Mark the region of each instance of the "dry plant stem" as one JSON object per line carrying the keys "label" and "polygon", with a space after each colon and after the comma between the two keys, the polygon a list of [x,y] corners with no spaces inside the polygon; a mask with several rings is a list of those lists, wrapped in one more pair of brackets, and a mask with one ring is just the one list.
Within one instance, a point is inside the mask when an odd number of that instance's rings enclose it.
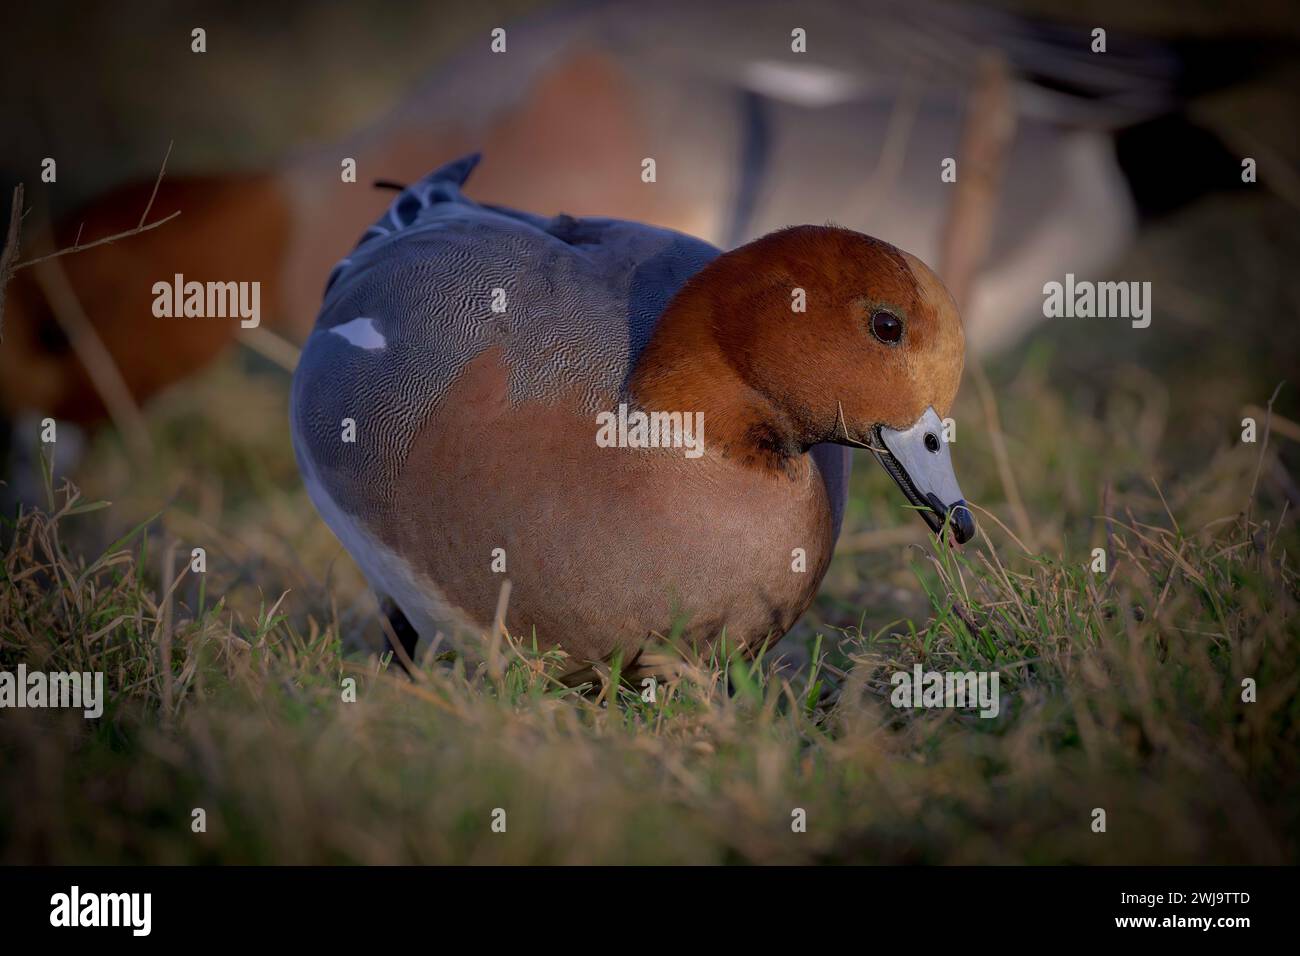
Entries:
{"label": "dry plant stem", "polygon": [[60,250],[19,263],[11,268],[15,271],[67,255],[83,251],[152,230],[172,220],[181,214],[178,210],[163,218],[147,224],[145,221],[151,209],[165,171],[166,163],[172,149],[172,144],[170,143],[155,182],[153,191],[136,228],[127,230],[84,244],[80,243],[80,229],[77,240],[73,245]]}
{"label": "dry plant stem", "polygon": [[837,553],[843,554],[868,552],[920,543],[927,537],[927,529],[918,523],[888,528],[870,530],[843,537],[837,545]]}
{"label": "dry plant stem", "polygon": [[172,657],[172,586],[176,579],[174,570],[176,551],[176,541],[170,540],[162,557],[161,579],[164,595],[160,612],[158,643],[162,684],[162,709],[164,722],[170,722],[174,707]]}
{"label": "dry plant stem", "polygon": [[339,667],[343,672],[352,673],[381,682],[387,686],[403,694],[413,696],[433,704],[447,713],[463,718],[464,714],[446,700],[423,687],[412,683],[408,680],[400,679],[390,673],[378,672],[372,668],[354,661],[340,660]]}
{"label": "dry plant stem", "polygon": [[386,614],[381,612],[379,616],[381,625],[395,657],[400,663],[411,681],[422,683],[425,678],[424,674],[416,667],[406,652],[395,632]]}
{"label": "dry plant stem", "polygon": [[993,521],[1028,555],[1032,555],[1034,552],[992,512],[982,507],[971,502],[967,502],[968,506],[984,515],[988,517]]}
{"label": "dry plant stem", "polygon": [[491,633],[489,639],[488,673],[496,683],[504,676],[505,667],[501,655],[501,641],[506,632],[505,625],[505,620],[511,589],[511,582],[506,578],[501,585]]}
{"label": "dry plant stem", "polygon": [[1105,523],[1106,556],[1114,556],[1114,523],[1111,513],[1112,484],[1109,480],[1104,483],[1101,499],[1102,511]]}
{"label": "dry plant stem", "polygon": [[1264,430],[1257,459],[1246,511],[1246,519],[1247,527],[1250,526],[1259,479],[1264,457],[1267,451],[1272,424],[1272,408],[1285,382],[1279,382],[1267,403]]}
{"label": "dry plant stem", "polygon": [[140,468],[150,459],[153,450],[144,419],[113,358],[95,331],[60,263],[48,256],[37,265],[35,273],[36,279],[49,303],[52,313],[86,371],[115,425],[123,436],[135,465]]}
{"label": "dry plant stem", "polygon": [[[1007,67],[1000,54],[986,53],[982,58],[959,149],[960,160],[955,194],[941,241],[940,272],[960,311],[969,306],[970,292],[987,253],[1006,153],[1015,133],[1016,119]],[[968,361],[988,426],[999,475],[1020,538],[1031,546],[1035,544],[1032,525],[1013,473],[993,391],[979,361],[971,355]]]}
{"label": "dry plant stem", "polygon": [[238,337],[238,341],[247,348],[280,367],[292,375],[300,357],[300,349],[278,335],[259,326],[242,332]]}
{"label": "dry plant stem", "polygon": [[861,204],[867,222],[882,197],[888,195],[894,189],[903,166],[912,129],[919,109],[923,87],[915,75],[909,74],[905,79],[892,107],[878,159],[870,179],[860,194],[851,197],[848,206],[855,207]]}
{"label": "dry plant stem", "polygon": [[174,141],[169,141],[169,144],[157,176],[149,199],[137,225],[137,230],[144,227],[164,175],[167,163],[174,146]]}
{"label": "dry plant stem", "polygon": [[12,198],[11,211],[5,243],[0,253],[0,342],[3,342],[3,328],[5,293],[8,281],[14,270],[14,263],[19,251],[20,228],[24,188],[21,183],[14,187]]}
{"label": "dry plant stem", "polygon": [[1269,418],[1271,422],[1271,432],[1295,442],[1300,442],[1300,423],[1295,422],[1268,409],[1252,404],[1246,404],[1241,411],[1242,417],[1263,418]]}
{"label": "dry plant stem", "polygon": [[1033,528],[1010,463],[1010,459],[993,391],[978,359],[971,361],[971,368],[989,430],[990,437],[1000,481],[1010,508],[1012,519],[1018,530],[1023,547],[1036,545]]}
{"label": "dry plant stem", "polygon": [[81,252],[155,229],[178,217],[182,212],[178,210],[165,217],[141,227],[135,228],[83,244],[76,244],[54,252],[19,263],[12,267],[13,272],[34,266],[68,255]]}

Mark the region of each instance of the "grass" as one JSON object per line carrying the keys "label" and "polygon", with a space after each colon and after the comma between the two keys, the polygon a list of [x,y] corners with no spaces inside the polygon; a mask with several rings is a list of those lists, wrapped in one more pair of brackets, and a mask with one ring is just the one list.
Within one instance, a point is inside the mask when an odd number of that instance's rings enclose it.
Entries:
{"label": "grass", "polygon": [[[0,711],[0,863],[629,863],[1297,863],[1300,852],[1300,624],[1297,617],[1296,444],[1277,433],[1241,442],[1242,407],[1265,404],[1297,361],[1295,288],[1285,278],[1300,251],[1300,219],[1276,203],[1204,203],[1169,229],[1148,234],[1117,275],[1153,277],[1157,312],[1150,330],[1053,323],[988,369],[1026,522],[1013,518],[982,405],[969,383],[959,397],[954,458],[964,492],[983,508],[978,539],[959,552],[935,548],[881,469],[859,458],[842,542],[815,605],[787,638],[756,662],[665,647],[655,701],[610,668],[578,688],[557,681],[563,662],[517,639],[498,646],[497,666],[425,661],[415,682],[384,664],[375,609],[361,576],[309,505],[286,438],[287,379],[249,355],[236,355],[147,410],[155,458],[133,470],[116,435],[100,434],[75,487],[50,481],[42,507],[8,516],[0,530],[0,669],[104,670],[110,700],[99,722],[54,709]],[[1001,714],[986,721],[970,711],[894,709],[888,677],[919,662],[928,669],[1000,672]],[[1294,423],[1300,404],[1294,381],[1279,393],[1274,412]],[[206,549],[206,572],[187,572],[193,547]],[[1090,569],[1096,547],[1107,550],[1106,573]],[[794,810],[806,812],[806,832],[792,832]],[[1106,832],[1092,830],[1096,808],[1106,810]],[[505,810],[506,832],[493,832],[494,810]],[[1242,701],[1244,679],[1255,680],[1256,700]],[[206,831],[194,832],[193,810],[205,811]]]}

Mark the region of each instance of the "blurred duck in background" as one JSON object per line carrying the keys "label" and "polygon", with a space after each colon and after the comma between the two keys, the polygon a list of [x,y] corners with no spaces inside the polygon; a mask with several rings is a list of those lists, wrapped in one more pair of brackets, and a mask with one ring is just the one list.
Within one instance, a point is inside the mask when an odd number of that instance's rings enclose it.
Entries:
{"label": "blurred duck in background", "polygon": [[[1015,75],[1017,120],[986,264],[966,310],[968,345],[977,356],[1009,345],[1041,317],[1044,282],[1100,273],[1133,239],[1142,214],[1166,211],[1207,191],[1239,183],[1239,164],[1212,136],[1181,118],[1186,97],[1203,87],[1194,60],[1164,45],[1108,34],[1101,54],[1090,28],[1056,26],[988,9],[909,0],[802,4],[743,2],[646,4],[619,1],[570,5],[505,27],[441,66],[384,118],[345,141],[293,154],[262,174],[165,178],[150,215],[184,214],[159,229],[58,260],[76,301],[137,405],[208,363],[239,336],[265,346],[266,330],[241,330],[237,319],[166,319],[153,315],[153,285],[179,274],[189,281],[260,281],[264,327],[297,344],[309,334],[330,268],[392,199],[375,181],[404,185],[454,157],[480,148],[486,157],[469,192],[477,201],[561,214],[611,216],[679,230],[728,250],[792,222],[830,222],[879,237],[925,260],[935,261],[954,186],[941,175],[955,163],[969,93],[982,55],[997,50]],[[107,413],[102,387],[87,373],[67,301],[29,268],[10,281],[0,356],[0,407],[15,446],[32,442],[32,423],[49,414],[69,425],[95,426]],[[134,226],[153,182],[117,188],[59,224],[50,240],[54,249]],[[1242,72],[1226,53],[1215,60],[1216,84]],[[343,160],[356,160],[356,182],[344,182]]]}

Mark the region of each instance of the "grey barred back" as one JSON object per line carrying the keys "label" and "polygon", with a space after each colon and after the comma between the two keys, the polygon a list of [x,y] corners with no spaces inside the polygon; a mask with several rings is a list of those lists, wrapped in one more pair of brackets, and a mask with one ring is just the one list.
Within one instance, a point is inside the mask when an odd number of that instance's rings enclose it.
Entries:
{"label": "grey barred back", "polygon": [[[475,154],[446,165],[404,190],[329,277],[322,308],[294,375],[291,409],[295,447],[301,465],[340,506],[350,511],[391,503],[392,491],[415,434],[435,411],[464,366],[491,346],[501,348],[509,366],[509,401],[538,400],[576,391],[593,412],[624,388],[631,369],[671,297],[694,274],[721,252],[710,244],[673,231],[606,218],[545,217],[477,204],[459,191],[480,157]],[[341,442],[344,418],[356,421],[356,444]],[[504,311],[493,311],[494,291],[504,290]]]}

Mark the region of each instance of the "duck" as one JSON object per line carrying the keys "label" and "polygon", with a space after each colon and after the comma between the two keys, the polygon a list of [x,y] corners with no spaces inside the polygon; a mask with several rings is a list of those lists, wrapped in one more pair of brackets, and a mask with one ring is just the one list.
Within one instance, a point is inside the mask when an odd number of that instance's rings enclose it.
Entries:
{"label": "duck", "polygon": [[696,648],[727,646],[752,654],[780,639],[814,600],[843,522],[852,448],[870,449],[932,529],[956,544],[971,540],[975,522],[957,483],[943,425],[960,383],[965,345],[961,318],[942,282],[921,260],[881,240],[836,225],[785,227],[727,252],[686,234],[633,221],[599,217],[545,216],[473,201],[462,190],[480,157],[474,153],[445,165],[403,190],[329,276],[322,305],[293,377],[290,402],[291,440],[311,502],[371,583],[408,660],[421,640],[485,633],[494,623],[504,580],[511,582],[503,623],[508,633],[562,651],[575,670],[617,658],[631,669],[651,639],[671,635]]}

